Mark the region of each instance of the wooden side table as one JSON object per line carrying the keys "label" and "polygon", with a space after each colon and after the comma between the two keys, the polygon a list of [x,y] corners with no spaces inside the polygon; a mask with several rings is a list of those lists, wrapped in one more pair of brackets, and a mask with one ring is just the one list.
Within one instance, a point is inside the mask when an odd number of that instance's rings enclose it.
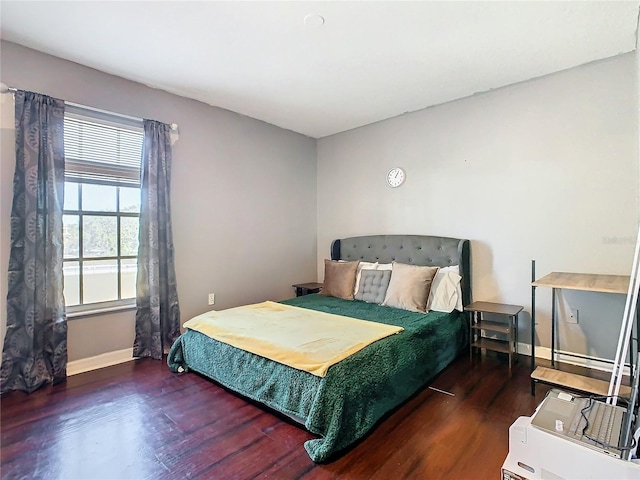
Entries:
{"label": "wooden side table", "polygon": [[[472,356],[474,348],[496,351],[508,354],[509,358],[509,369],[511,369],[513,356],[517,351],[517,330],[518,316],[519,312],[523,310],[523,306],[477,301],[465,307],[465,311],[471,312],[470,331],[470,356]],[[484,314],[488,314],[506,317],[507,322],[493,321],[489,321],[484,319]],[[484,337],[481,331],[498,333],[504,335],[506,339],[492,339]]]}
{"label": "wooden side table", "polygon": [[292,285],[296,290],[296,296],[298,297],[314,293],[318,293],[321,289],[324,283],[310,282],[311,283],[296,284]]}

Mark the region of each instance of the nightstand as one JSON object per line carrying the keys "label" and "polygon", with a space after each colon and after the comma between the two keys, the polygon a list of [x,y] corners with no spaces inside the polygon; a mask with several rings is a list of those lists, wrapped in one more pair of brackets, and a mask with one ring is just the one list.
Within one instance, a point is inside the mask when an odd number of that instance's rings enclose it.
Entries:
{"label": "nightstand", "polygon": [[[523,306],[477,301],[465,307],[465,311],[471,312],[470,331],[470,356],[472,356],[474,348],[496,351],[508,354],[509,358],[509,369],[511,369],[513,355],[517,352],[517,332],[518,314],[523,310]],[[487,314],[492,315],[492,321],[485,320],[484,315]],[[486,338],[491,334],[500,334],[498,338]],[[499,321],[500,317],[504,317],[506,321]]]}
{"label": "nightstand", "polygon": [[314,293],[318,293],[321,289],[323,285],[322,283],[310,282],[311,283],[296,284],[292,285],[296,290],[296,296],[298,297]]}

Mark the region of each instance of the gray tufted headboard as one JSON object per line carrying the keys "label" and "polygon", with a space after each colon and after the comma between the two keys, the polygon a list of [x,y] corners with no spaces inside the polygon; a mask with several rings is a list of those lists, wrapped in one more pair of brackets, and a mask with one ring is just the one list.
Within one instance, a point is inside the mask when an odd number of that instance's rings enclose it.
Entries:
{"label": "gray tufted headboard", "polygon": [[472,302],[470,264],[470,244],[469,240],[444,237],[413,235],[374,235],[333,240],[331,247],[331,260],[364,261],[371,262],[390,263],[394,261],[407,264],[444,267],[452,265],[459,265],[463,298],[463,305],[468,305]]}

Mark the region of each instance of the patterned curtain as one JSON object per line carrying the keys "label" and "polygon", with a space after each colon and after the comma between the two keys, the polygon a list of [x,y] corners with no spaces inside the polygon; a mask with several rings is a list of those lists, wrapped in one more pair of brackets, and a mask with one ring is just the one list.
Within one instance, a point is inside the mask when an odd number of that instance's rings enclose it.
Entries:
{"label": "patterned curtain", "polygon": [[161,359],[180,333],[180,315],[176,285],[170,207],[170,178],[171,156],[170,129],[168,125],[145,119],[141,175],[142,199],[140,218],[137,283],[137,304],[134,347],[133,356],[138,357],[151,357],[155,359]]}
{"label": "patterned curtain", "polygon": [[64,146],[63,136],[64,102],[36,93],[16,91],[15,100],[16,165],[14,177],[7,303],[7,327],[2,356],[2,366],[0,376],[0,394],[14,389],[30,392],[47,383],[56,383],[66,379],[67,353],[67,326],[63,292],[63,233],[62,214],[64,194]]}

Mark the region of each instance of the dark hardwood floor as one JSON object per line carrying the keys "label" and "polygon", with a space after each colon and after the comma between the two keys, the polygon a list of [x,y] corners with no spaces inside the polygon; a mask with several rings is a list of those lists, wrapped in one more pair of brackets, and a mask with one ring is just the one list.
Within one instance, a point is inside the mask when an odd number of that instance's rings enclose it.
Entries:
{"label": "dark hardwood floor", "polygon": [[247,479],[251,478],[274,479],[396,479],[411,478],[434,479],[499,479],[501,465],[508,452],[508,428],[518,416],[531,414],[549,388],[538,386],[535,398],[529,394],[528,363],[524,357],[514,367],[510,377],[505,359],[489,354],[481,358],[463,355],[430,384],[455,395],[451,396],[426,388],[382,421],[362,442],[332,463],[318,466],[311,461],[303,447],[304,441],[313,438],[312,434],[194,374],[177,375],[170,372],[165,363],[148,359],[135,361],[70,377],[64,384],[44,388],[30,395],[14,392],[1,397],[0,473],[3,479]]}

